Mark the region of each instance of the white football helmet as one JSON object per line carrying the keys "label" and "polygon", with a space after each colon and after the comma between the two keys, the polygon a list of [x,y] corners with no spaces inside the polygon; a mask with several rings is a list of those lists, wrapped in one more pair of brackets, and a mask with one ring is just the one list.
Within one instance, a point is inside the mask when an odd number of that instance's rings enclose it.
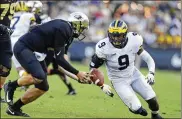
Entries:
{"label": "white football helmet", "polygon": [[31,12],[36,13],[41,13],[42,11],[42,9],[43,5],[41,1],[28,1],[27,4],[28,7],[31,8]]}
{"label": "white football helmet", "polygon": [[[86,37],[83,33],[83,31],[89,29],[89,19],[88,18],[84,13],[80,12],[74,12],[72,13],[71,13],[68,19],[68,20],[71,24],[73,28],[74,32],[74,37],[80,39],[78,40],[82,40]],[[83,35],[83,37],[81,38],[78,37],[81,35]]]}

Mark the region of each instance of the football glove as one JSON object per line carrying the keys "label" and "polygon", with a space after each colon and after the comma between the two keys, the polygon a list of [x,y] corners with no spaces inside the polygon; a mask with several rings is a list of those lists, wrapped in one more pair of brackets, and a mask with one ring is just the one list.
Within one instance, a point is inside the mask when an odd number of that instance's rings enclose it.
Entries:
{"label": "football glove", "polygon": [[147,83],[151,85],[153,85],[155,83],[154,74],[153,72],[149,72],[146,77]]}
{"label": "football glove", "polygon": [[106,94],[111,97],[115,96],[114,95],[111,91],[112,88],[108,85],[107,84],[103,84],[101,87],[102,91]]}
{"label": "football glove", "polygon": [[0,36],[7,35],[11,35],[13,32],[13,30],[2,24],[0,24]]}

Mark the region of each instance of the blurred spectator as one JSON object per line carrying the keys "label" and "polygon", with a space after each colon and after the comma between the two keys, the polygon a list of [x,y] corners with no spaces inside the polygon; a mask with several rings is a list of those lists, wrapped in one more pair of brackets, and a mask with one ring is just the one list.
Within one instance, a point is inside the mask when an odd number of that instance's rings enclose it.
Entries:
{"label": "blurred spectator", "polygon": [[96,0],[92,0],[90,1],[64,1],[44,2],[46,5],[45,10],[51,17],[55,19],[57,18],[61,18],[66,20],[69,14],[74,11],[78,11],[83,12],[89,16],[90,22],[90,28],[88,34],[87,32],[87,37],[86,41],[97,42],[101,39],[107,36],[107,29],[110,22],[114,19],[120,19],[125,21],[128,25],[130,31],[137,32],[142,35],[144,39],[144,43],[152,47],[157,47],[166,48],[170,47],[175,48],[181,48],[181,16],[179,15],[181,12],[181,1],[120,1],[106,0],[102,1]]}

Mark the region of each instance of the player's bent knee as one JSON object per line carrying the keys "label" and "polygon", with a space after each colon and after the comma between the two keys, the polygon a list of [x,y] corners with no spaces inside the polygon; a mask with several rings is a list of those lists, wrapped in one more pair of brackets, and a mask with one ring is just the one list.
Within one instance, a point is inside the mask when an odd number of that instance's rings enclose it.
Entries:
{"label": "player's bent knee", "polygon": [[39,84],[43,82],[45,80],[46,80],[47,77],[45,73],[36,72],[38,73],[34,75],[33,76],[34,82],[35,84]]}
{"label": "player's bent knee", "polygon": [[49,85],[42,85],[40,86],[34,86],[37,88],[44,91],[48,91],[49,89]]}
{"label": "player's bent knee", "polygon": [[154,98],[147,100],[147,102],[149,106],[149,108],[153,111],[158,111],[159,109],[159,105],[155,96]]}
{"label": "player's bent knee", "polygon": [[2,65],[0,65],[0,76],[5,77],[7,77],[10,73],[10,69]]}
{"label": "player's bent knee", "polygon": [[39,89],[44,91],[48,91],[49,90],[49,86],[47,80],[42,81],[41,83],[37,84],[35,84],[35,87]]}

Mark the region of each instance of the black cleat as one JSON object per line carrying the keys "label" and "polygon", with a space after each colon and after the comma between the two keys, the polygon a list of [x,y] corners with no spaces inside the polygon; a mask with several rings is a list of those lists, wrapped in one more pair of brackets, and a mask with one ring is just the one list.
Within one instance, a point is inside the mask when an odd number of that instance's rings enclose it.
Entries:
{"label": "black cleat", "polygon": [[5,99],[1,98],[1,103],[6,103]]}
{"label": "black cleat", "polygon": [[69,90],[67,94],[68,95],[76,95],[76,91],[73,89],[74,90]]}
{"label": "black cleat", "polygon": [[135,114],[139,114],[143,116],[147,116],[148,114],[146,110],[142,107],[141,107],[136,111],[134,111],[129,108],[129,112],[130,111]]}
{"label": "black cleat", "polygon": [[10,106],[9,106],[6,112],[8,115],[18,116],[29,117],[31,116],[27,115],[29,114],[23,113],[21,109],[17,110],[14,109]]}
{"label": "black cleat", "polygon": [[7,82],[9,83],[4,84],[5,100],[8,105],[12,105],[13,103],[13,99],[14,91],[17,89],[12,88],[10,85],[11,81]]}
{"label": "black cleat", "polygon": [[151,119],[164,119],[158,114],[151,114]]}
{"label": "black cleat", "polygon": [[140,114],[140,115],[145,116],[149,115],[148,114],[147,111],[143,108],[141,113]]}

